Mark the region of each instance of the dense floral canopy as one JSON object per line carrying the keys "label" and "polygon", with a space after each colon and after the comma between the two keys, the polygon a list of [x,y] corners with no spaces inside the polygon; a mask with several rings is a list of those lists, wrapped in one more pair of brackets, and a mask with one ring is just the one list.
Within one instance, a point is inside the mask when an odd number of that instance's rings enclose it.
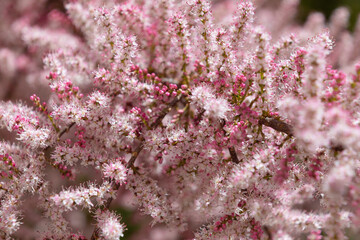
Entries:
{"label": "dense floral canopy", "polygon": [[[125,1],[103,0],[74,0],[65,2],[66,14],[54,10],[49,13],[45,1],[25,0],[2,0],[0,6],[0,38],[0,74],[3,100],[0,104],[0,224],[0,239],[126,239],[130,221],[124,221],[118,208],[129,208],[143,223],[130,239],[310,239],[348,239],[349,231],[357,232],[360,220],[360,64],[356,64],[360,58],[360,23],[352,35],[346,29],[349,12],[344,8],[336,9],[327,25],[322,14],[313,13],[302,27],[293,21],[298,0],[283,0],[273,6],[262,1],[231,0],[212,3],[208,0],[131,0]],[[26,96],[29,102],[16,100],[17,95]]]}

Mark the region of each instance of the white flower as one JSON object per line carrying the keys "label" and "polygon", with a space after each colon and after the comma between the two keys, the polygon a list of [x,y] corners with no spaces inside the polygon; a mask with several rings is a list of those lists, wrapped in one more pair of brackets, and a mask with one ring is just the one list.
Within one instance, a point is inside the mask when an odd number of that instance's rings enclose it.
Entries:
{"label": "white flower", "polygon": [[124,236],[123,232],[125,231],[125,225],[121,224],[117,216],[113,213],[107,210],[103,211],[102,213],[99,209],[96,213],[96,217],[98,222],[98,226],[101,230],[101,234],[104,239],[109,240],[119,240],[119,238]]}
{"label": "white flower", "polygon": [[211,89],[205,86],[198,86],[192,90],[192,94],[191,99],[193,103],[199,106],[205,110],[205,115],[216,118],[225,119],[226,119],[227,115],[227,113],[231,110],[230,105],[227,101],[227,100],[222,98],[218,98],[213,94]]}

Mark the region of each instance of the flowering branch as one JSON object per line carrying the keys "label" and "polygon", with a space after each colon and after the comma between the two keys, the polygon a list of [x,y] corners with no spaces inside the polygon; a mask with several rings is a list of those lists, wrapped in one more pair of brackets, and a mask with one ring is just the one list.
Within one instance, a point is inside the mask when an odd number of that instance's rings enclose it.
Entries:
{"label": "flowering branch", "polygon": [[[360,221],[359,155],[360,149],[360,64],[356,64],[360,51],[352,51],[360,39],[360,20],[354,35],[346,31],[347,9],[339,8],[327,24],[320,14],[311,15],[303,27],[292,21],[299,0],[283,0],[277,5],[259,3],[256,11],[252,0],[211,2],[207,0],[78,1],[68,1],[65,5],[66,13],[58,11],[47,12],[46,1],[15,0],[0,2],[0,29],[6,29],[0,36],[0,62],[1,96],[16,78],[16,93],[30,97],[35,106],[30,107],[24,102],[0,102],[0,128],[8,130],[0,144],[0,239],[24,238],[23,233],[29,233],[28,238],[85,240],[85,235],[91,234],[91,239],[117,240],[125,236],[128,222],[109,209],[113,201],[138,203],[133,214],[143,213],[151,217],[151,228],[142,225],[134,237],[142,239],[160,235],[168,239],[194,238],[198,240],[213,239],[298,239],[307,235],[308,239],[345,239],[349,228],[355,231]],[[96,225],[92,233],[74,233],[72,231],[89,229],[88,223],[78,224],[73,221],[74,215],[85,218],[84,207],[92,214]],[[45,89],[49,85],[42,101],[26,89]],[[47,166],[47,162],[65,177],[70,177],[72,181],[64,181]],[[79,170],[89,181],[85,184],[72,174]],[[27,223],[28,219],[40,219],[34,228]],[[42,210],[34,209],[33,199],[37,199]],[[231,10],[231,17],[224,16],[226,9]],[[15,144],[4,139],[16,139]]]}
{"label": "flowering branch", "polygon": [[[163,119],[177,103],[181,100],[181,96],[180,96],[171,101],[168,106],[162,110],[157,118],[151,125],[151,129],[156,129],[161,123]],[[132,169],[135,174],[136,172],[136,168],[135,170],[134,164],[141,151],[143,150],[144,146],[144,139],[142,139],[141,142],[135,150],[131,155],[131,157],[127,163],[125,168]],[[91,237],[91,240],[95,240],[99,238],[99,234],[101,230],[100,227],[96,227]],[[111,203],[113,199],[112,197],[111,197],[107,199],[105,205],[100,209],[104,210],[105,209],[109,209]],[[117,183],[113,181],[112,180],[111,187],[115,192],[119,189],[120,186],[121,185]]]}

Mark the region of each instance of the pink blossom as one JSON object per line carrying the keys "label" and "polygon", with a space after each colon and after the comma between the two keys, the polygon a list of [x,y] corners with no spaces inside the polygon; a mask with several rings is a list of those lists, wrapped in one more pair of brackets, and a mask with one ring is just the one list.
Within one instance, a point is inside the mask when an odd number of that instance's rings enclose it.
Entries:
{"label": "pink blossom", "polygon": [[360,52],[356,47],[360,42],[360,19],[353,33],[346,30],[350,12],[344,8],[337,9],[328,22],[321,13],[312,13],[303,25],[294,20],[300,0],[263,1],[155,0],[102,1],[71,0],[54,9],[56,1],[13,0],[0,2],[0,98],[0,239],[115,239],[132,237],[138,239],[302,239],[346,239],[349,230],[357,231],[360,220],[360,63]]}

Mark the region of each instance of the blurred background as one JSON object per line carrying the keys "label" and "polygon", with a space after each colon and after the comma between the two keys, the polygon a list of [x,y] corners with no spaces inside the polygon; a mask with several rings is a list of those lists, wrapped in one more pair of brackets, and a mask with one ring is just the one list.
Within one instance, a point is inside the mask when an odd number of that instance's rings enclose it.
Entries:
{"label": "blurred background", "polygon": [[360,0],[301,0],[300,7],[298,15],[298,19],[300,22],[304,22],[309,14],[316,11],[324,13],[324,14],[328,20],[330,16],[333,11],[338,7],[342,6],[347,7],[351,14],[350,19],[349,30],[353,30],[359,14],[360,12]]}
{"label": "blurred background", "polygon": [[[328,20],[333,11],[338,7],[343,6],[349,9],[351,15],[350,20],[349,30],[353,30],[358,16],[360,12],[360,0],[300,0],[300,10],[299,8],[297,20],[303,23],[311,12],[322,12]],[[62,0],[48,0],[48,6],[51,10],[55,8],[64,11],[63,2]],[[266,3],[270,5],[281,1],[277,0],[266,0]],[[212,0],[215,2],[221,2],[225,0]]]}

